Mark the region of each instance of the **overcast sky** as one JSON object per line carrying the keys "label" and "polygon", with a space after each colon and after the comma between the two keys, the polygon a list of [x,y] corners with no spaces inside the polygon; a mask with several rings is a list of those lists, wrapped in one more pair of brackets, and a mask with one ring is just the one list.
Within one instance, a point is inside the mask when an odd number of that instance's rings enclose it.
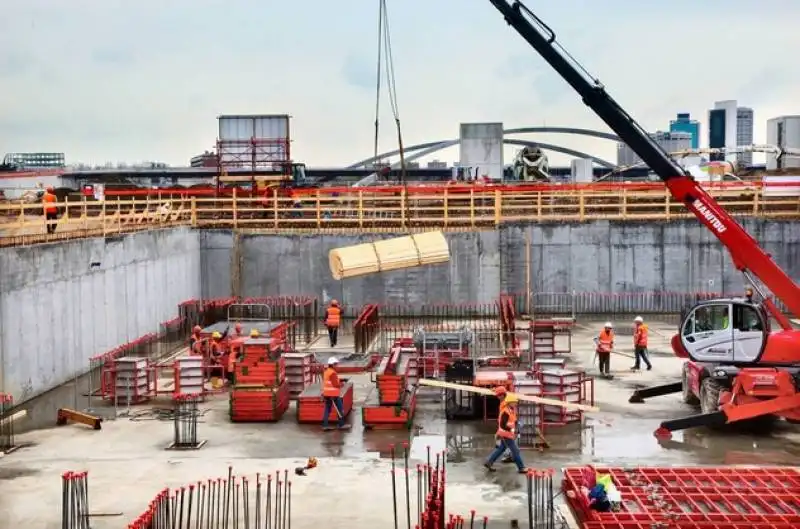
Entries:
{"label": "overcast sky", "polygon": [[[5,0],[0,21],[0,152],[65,151],[68,163],[156,160],[178,165],[215,144],[217,115],[229,113],[291,113],[294,158],[315,167],[347,164],[372,154],[375,84],[377,0],[23,0]],[[702,144],[707,143],[707,111],[715,100],[734,99],[755,109],[757,142],[765,140],[765,120],[780,114],[800,114],[800,70],[792,57],[800,47],[800,2],[793,0],[705,0],[701,1],[563,0],[528,3],[557,33],[560,40],[648,130],[665,129],[675,113],[686,110],[703,121]],[[406,144],[457,137],[459,122],[502,121],[506,127],[553,125],[607,129],[572,91],[504,21],[487,0],[391,0],[389,6],[401,123]],[[611,142],[578,137],[537,135],[530,138],[583,150],[615,161],[615,147]],[[397,146],[388,100],[384,96],[381,143],[385,151]],[[457,149],[439,155],[447,161],[458,159]]]}

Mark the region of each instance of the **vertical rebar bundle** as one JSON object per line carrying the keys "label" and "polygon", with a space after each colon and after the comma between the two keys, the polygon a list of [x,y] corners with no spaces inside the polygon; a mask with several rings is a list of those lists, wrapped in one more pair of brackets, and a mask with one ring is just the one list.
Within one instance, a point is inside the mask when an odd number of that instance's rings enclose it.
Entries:
{"label": "vertical rebar bundle", "polygon": [[198,416],[198,401],[199,399],[197,395],[189,395],[181,394],[174,397],[174,411],[173,415],[174,433],[174,439],[171,448],[178,449],[189,449],[198,448],[200,445],[197,432]]}
{"label": "vertical rebar bundle", "polygon": [[7,452],[13,450],[16,446],[14,436],[14,423],[12,413],[14,406],[13,396],[0,393],[0,452]]}
{"label": "vertical rebar bundle", "polygon": [[62,475],[62,529],[89,529],[88,483],[88,472],[82,472],[78,473],[72,472],[67,472]]}
{"label": "vertical rebar bundle", "polygon": [[254,480],[234,475],[230,466],[227,477],[202,481],[174,490],[166,489],[157,495],[146,512],[127,527],[131,529],[291,529],[292,503],[292,483],[288,479],[288,470],[265,475],[257,474]]}

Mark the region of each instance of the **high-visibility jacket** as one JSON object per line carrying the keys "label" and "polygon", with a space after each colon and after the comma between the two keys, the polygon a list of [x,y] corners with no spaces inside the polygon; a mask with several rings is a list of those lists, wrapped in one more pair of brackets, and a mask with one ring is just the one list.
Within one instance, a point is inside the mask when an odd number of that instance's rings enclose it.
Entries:
{"label": "high-visibility jacket", "polygon": [[194,355],[202,355],[202,338],[198,335],[193,334],[190,338],[190,353]]}
{"label": "high-visibility jacket", "polygon": [[646,324],[639,324],[636,328],[634,334],[634,347],[648,347],[648,328]]}
{"label": "high-visibility jacket", "polygon": [[323,373],[323,388],[322,393],[324,397],[339,397],[341,384],[335,369],[328,367]]}
{"label": "high-visibility jacket", "polygon": [[331,327],[337,327],[340,325],[341,317],[341,308],[334,306],[329,306],[326,311],[326,317],[325,322],[326,326]]}
{"label": "high-visibility jacket", "polygon": [[210,345],[210,351],[212,358],[214,358],[218,357],[222,354],[222,350],[221,345],[218,341],[212,341]]}
{"label": "high-visibility jacket", "polygon": [[42,201],[45,213],[51,213],[49,214],[57,213],[57,206],[54,204],[57,202],[57,198],[55,194],[49,192],[45,192],[42,198]]}
{"label": "high-visibility jacket", "polygon": [[597,352],[604,353],[609,353],[612,351],[614,342],[614,334],[612,330],[603,329],[599,334],[597,348]]}
{"label": "high-visibility jacket", "polygon": [[506,408],[502,410],[498,417],[498,428],[495,436],[505,439],[515,439],[516,435],[515,427],[517,419],[516,413],[508,406],[506,404]]}
{"label": "high-visibility jacket", "polygon": [[230,373],[234,372],[236,362],[238,358],[238,351],[231,349],[229,352],[227,371]]}

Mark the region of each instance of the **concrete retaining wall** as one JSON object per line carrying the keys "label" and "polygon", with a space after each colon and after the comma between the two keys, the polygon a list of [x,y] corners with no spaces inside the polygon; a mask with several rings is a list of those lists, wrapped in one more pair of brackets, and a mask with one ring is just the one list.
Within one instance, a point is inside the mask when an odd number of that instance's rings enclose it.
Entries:
{"label": "concrete retaining wall", "polygon": [[[643,296],[638,302],[637,293],[665,291],[680,293],[706,292],[741,292],[744,283],[741,275],[734,268],[727,253],[714,237],[693,219],[668,223],[596,222],[584,224],[542,224],[523,226],[506,226],[498,231],[448,234],[452,259],[449,264],[394,272],[336,282],[330,276],[327,253],[330,249],[375,240],[370,236],[285,236],[241,235],[237,246],[230,231],[209,231],[201,233],[203,297],[288,295],[309,294],[324,300],[337,298],[352,306],[370,302],[409,304],[463,303],[494,301],[501,292],[524,293],[529,285],[538,300],[561,298],[568,292],[597,293],[583,298],[582,312],[603,312],[611,305],[602,295],[615,293],[628,296],[626,311],[646,310],[649,303],[656,310],[659,303]],[[800,223],[744,219],[746,228],[792,277],[800,277]],[[526,232],[530,241],[530,253],[526,259]]]}
{"label": "concrete retaining wall", "polygon": [[23,401],[52,388],[87,370],[89,358],[158,329],[159,323],[177,316],[178,303],[200,296],[200,250],[198,233],[185,229],[175,229],[134,234],[112,239],[99,238],[30,247],[0,249],[0,392],[11,393],[17,401]]}

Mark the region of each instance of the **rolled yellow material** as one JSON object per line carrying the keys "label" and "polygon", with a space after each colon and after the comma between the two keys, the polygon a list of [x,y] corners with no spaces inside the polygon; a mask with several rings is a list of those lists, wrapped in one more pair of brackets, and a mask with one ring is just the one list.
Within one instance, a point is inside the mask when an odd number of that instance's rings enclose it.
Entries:
{"label": "rolled yellow material", "polygon": [[329,264],[333,278],[339,280],[347,278],[380,272],[448,262],[450,258],[447,240],[441,231],[436,231],[346,247],[332,249],[329,253]]}

